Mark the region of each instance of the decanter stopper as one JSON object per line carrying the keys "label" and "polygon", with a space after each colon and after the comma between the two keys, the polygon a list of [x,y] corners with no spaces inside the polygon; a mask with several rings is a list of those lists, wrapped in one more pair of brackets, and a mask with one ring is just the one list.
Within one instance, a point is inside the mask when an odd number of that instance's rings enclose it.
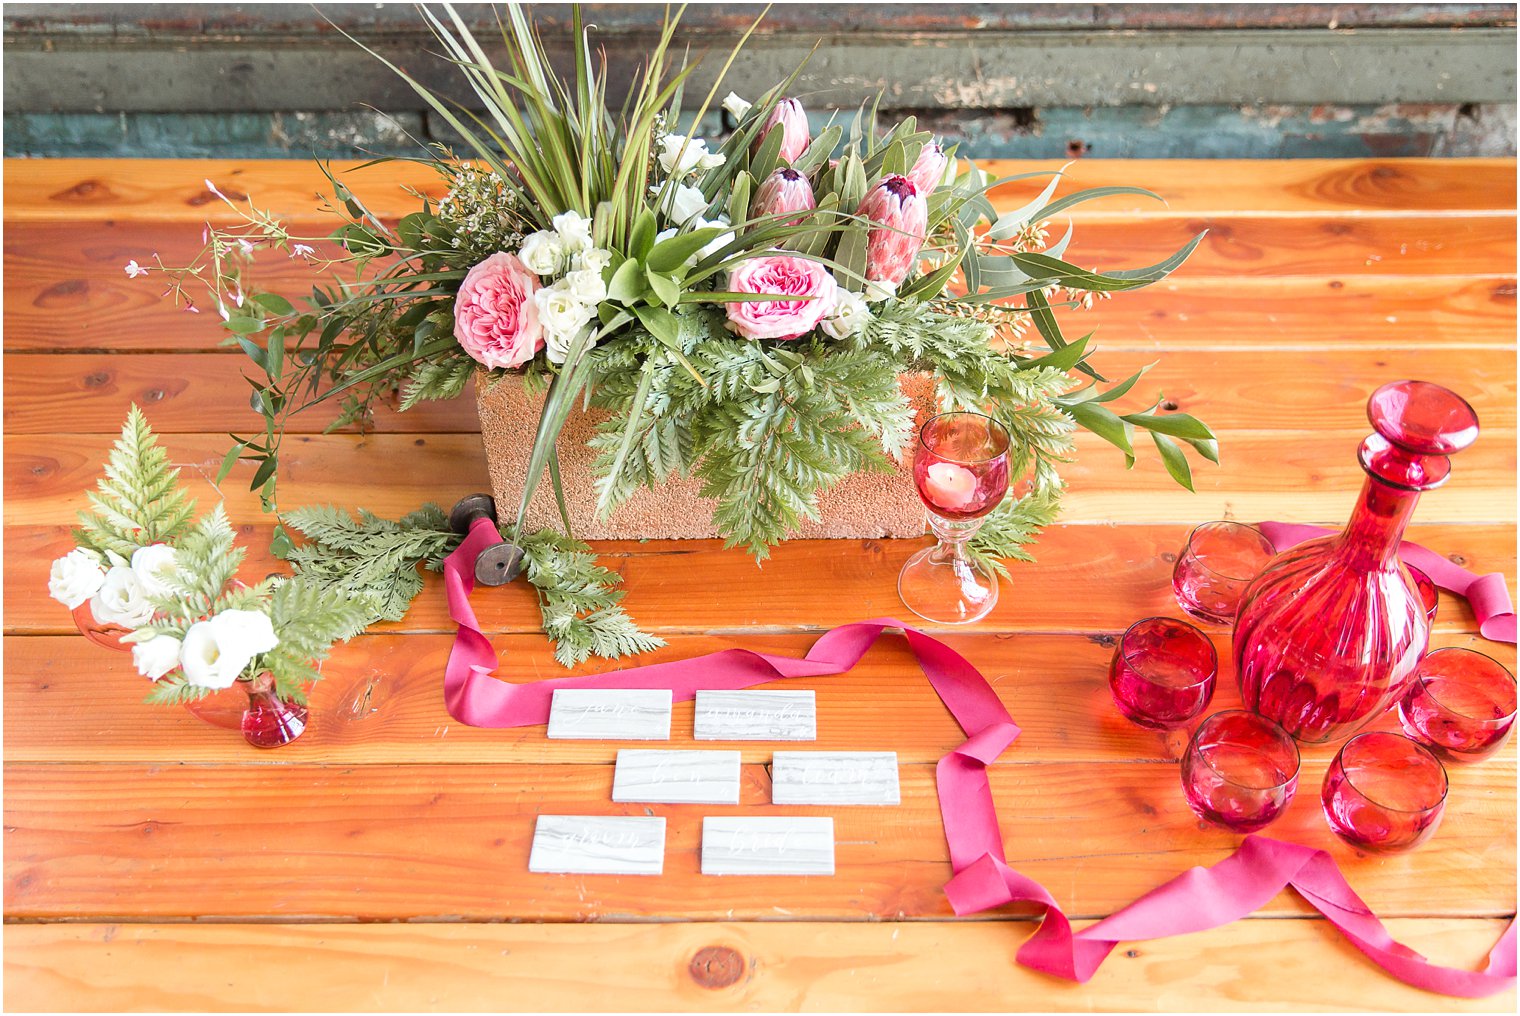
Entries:
{"label": "decanter stopper", "polygon": [[1396,487],[1417,491],[1432,490],[1445,482],[1450,472],[1449,456],[1468,448],[1478,436],[1479,425],[1476,413],[1464,399],[1444,387],[1425,381],[1403,380],[1382,385],[1368,398],[1367,415],[1376,433],[1365,438],[1359,449],[1359,461],[1370,476]]}

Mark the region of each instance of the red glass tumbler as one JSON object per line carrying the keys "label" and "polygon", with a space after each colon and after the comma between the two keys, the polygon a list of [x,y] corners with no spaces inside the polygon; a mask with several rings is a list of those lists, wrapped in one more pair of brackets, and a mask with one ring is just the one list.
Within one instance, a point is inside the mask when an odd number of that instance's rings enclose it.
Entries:
{"label": "red glass tumbler", "polygon": [[1435,756],[1419,744],[1399,734],[1373,730],[1348,739],[1328,769],[1322,789],[1322,808],[1332,830],[1349,844],[1372,853],[1388,853],[1411,849],[1431,837],[1440,821],[1448,786],[1445,770]]}
{"label": "red glass tumbler", "polygon": [[967,557],[965,545],[981,526],[983,517],[1002,503],[1009,486],[1008,452],[1010,439],[1007,430],[989,416],[961,411],[932,417],[921,429],[914,464],[915,485],[928,513],[929,524],[937,539],[936,545],[917,553],[907,561],[899,575],[898,590],[903,603],[916,614],[928,620],[948,624],[968,623],[986,616],[998,601],[997,577],[991,570]]}
{"label": "red glass tumbler", "polygon": [[1516,678],[1501,664],[1484,654],[1463,648],[1443,648],[1425,656],[1414,681],[1397,708],[1404,731],[1413,739],[1442,753],[1452,761],[1472,761],[1486,758],[1498,751],[1510,734],[1517,714]]}
{"label": "red glass tumbler", "polygon": [[1210,716],[1196,729],[1181,763],[1181,777],[1184,795],[1189,807],[1202,819],[1235,832],[1248,833],[1264,828],[1284,812],[1297,790],[1299,755],[1294,739],[1273,722],[1246,710],[1228,710]]}
{"label": "red glass tumbler", "polygon": [[1123,634],[1110,665],[1109,681],[1112,696],[1121,713],[1134,723],[1152,729],[1171,729],[1183,726],[1204,712],[1211,700],[1217,679],[1217,656],[1213,644],[1199,629],[1183,621],[1162,617],[1150,617],[1136,622]]}
{"label": "red glass tumbler", "polygon": [[1229,521],[1204,523],[1193,529],[1173,571],[1173,589],[1179,606],[1190,615],[1209,623],[1227,625],[1233,624],[1247,587],[1275,556],[1275,548],[1262,532],[1253,526]]}

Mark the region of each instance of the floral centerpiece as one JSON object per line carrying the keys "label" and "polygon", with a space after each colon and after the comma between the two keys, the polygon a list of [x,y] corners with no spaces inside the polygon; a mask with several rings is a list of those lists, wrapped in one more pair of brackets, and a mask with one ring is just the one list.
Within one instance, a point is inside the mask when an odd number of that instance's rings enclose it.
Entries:
{"label": "floral centerpiece", "polygon": [[[925,376],[940,407],[989,412],[1013,435],[1011,470],[1025,481],[989,521],[975,550],[990,557],[1014,557],[1058,511],[1059,465],[1071,456],[1077,427],[1098,433],[1134,463],[1136,430],[1147,431],[1171,476],[1191,487],[1186,447],[1218,461],[1213,433],[1188,414],[1110,408],[1135,388],[1141,374],[1110,383],[1091,361],[1091,336],[1066,339],[1054,311],[1153,283],[1180,266],[1202,237],[1155,265],[1104,273],[1068,261],[1072,229],[1053,239],[1049,223],[1076,203],[1138,188],[1104,187],[1057,197],[1055,176],[1024,206],[999,216],[988,194],[1017,178],[995,179],[907,119],[884,126],[873,108],[814,129],[800,102],[787,96],[796,74],[751,101],[719,92],[744,38],[686,122],[693,63],[672,64],[675,19],[670,17],[627,97],[608,97],[606,69],[576,11],[574,65],[566,81],[557,76],[525,12],[510,5],[502,26],[505,62],[493,62],[453,8],[420,10],[479,103],[474,109],[450,103],[391,65],[462,139],[466,157],[437,145],[417,157],[447,184],[446,196],[388,223],[329,170],[337,227],[328,237],[296,236],[272,213],[224,197],[239,223],[208,230],[205,250],[187,266],[129,265],[131,274],[168,273],[170,294],[192,312],[207,298],[258,370],[251,396],[264,430],[236,440],[222,468],[252,462],[252,485],[275,511],[280,439],[291,413],[334,399],[338,425],[363,421],[377,400],[395,397],[400,409],[461,394],[473,376],[486,388],[509,377],[544,398],[535,433],[508,437],[532,446],[504,523],[508,539],[524,545],[527,507],[546,477],[570,541],[569,499],[592,499],[606,517],[638,490],[694,476],[722,537],[760,557],[818,511],[818,493],[859,471],[888,469],[912,444],[916,415],[903,378]],[[276,251],[332,273],[300,305],[247,284],[245,271],[258,255]],[[566,490],[556,440],[573,412],[596,410],[594,490]],[[722,141],[699,138],[690,129],[720,104],[734,125]],[[276,529],[276,552],[294,547],[283,526]]]}

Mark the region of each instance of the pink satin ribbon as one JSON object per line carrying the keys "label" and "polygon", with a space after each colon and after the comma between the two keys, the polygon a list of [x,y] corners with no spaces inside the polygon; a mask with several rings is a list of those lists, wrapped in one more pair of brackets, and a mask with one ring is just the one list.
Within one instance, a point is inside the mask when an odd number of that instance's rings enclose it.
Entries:
{"label": "pink satin ribbon", "polygon": [[[1463,597],[1467,600],[1479,624],[1479,632],[1486,640],[1513,643],[1517,642],[1517,621],[1504,574],[1496,573],[1481,576],[1420,545],[1405,541],[1400,545],[1399,556],[1405,563],[1421,570],[1439,587]],[[1258,526],[1279,552],[1311,539],[1334,534],[1337,530],[1313,526],[1267,521]]]}
{"label": "pink satin ribbon", "polygon": [[1290,884],[1366,955],[1393,976],[1416,987],[1460,997],[1487,997],[1516,984],[1516,929],[1513,920],[1479,972],[1440,967],[1394,941],[1378,919],[1354,893],[1326,852],[1257,836],[1248,836],[1236,852],[1214,866],[1193,868],[1102,921],[1075,933],[1056,901],[1042,885],[1008,867],[986,770],[1021,733],[988,681],[964,658],[938,640],[888,617],[844,625],[823,634],[803,659],[734,648],[687,660],[654,664],[606,674],[512,685],[492,677],[498,660],[470,605],[474,560],[481,549],[499,539],[491,523],[481,518],[444,564],[450,614],[460,627],[446,670],[445,700],[452,717],[472,726],[504,728],[547,723],[554,688],[654,688],[671,690],[676,701],[692,698],[698,689],[738,689],[783,678],[833,675],[850,670],[887,628],[900,628],[928,680],[969,738],[937,763],[936,782],[954,876],[944,889],[956,914],[968,914],[1015,902],[1036,903],[1044,913],[1039,928],[1016,954],[1019,964],[1080,983],[1088,980],[1119,941],[1161,938],[1218,927],[1250,914]]}

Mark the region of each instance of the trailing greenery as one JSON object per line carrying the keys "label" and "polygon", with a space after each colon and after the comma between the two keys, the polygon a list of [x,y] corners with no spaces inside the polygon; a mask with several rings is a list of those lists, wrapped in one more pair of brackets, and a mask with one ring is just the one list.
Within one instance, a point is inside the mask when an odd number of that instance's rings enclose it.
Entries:
{"label": "trailing greenery", "polygon": [[75,544],[105,554],[127,559],[141,546],[161,542],[174,542],[185,530],[193,516],[194,502],[186,498],[178,483],[179,470],[170,467],[167,454],[159,445],[141,410],[133,403],[120,435],[107,459],[96,490],[87,495],[92,510],[79,513],[80,527],[73,532]]}
{"label": "trailing greenery", "polygon": [[985,517],[981,528],[965,546],[966,556],[971,560],[995,572],[1006,580],[1010,577],[1005,560],[1034,561],[1033,555],[1023,548],[1036,540],[1042,527],[1055,523],[1059,510],[1059,492],[1054,490],[1032,492],[1021,498],[1010,497]]}
{"label": "trailing greenery", "polygon": [[314,585],[357,600],[369,601],[369,623],[400,620],[425,585],[416,567],[420,561],[438,569],[446,555],[459,541],[459,536],[448,529],[446,516],[438,506],[430,503],[396,521],[388,521],[361,509],[357,520],[347,512],[331,506],[306,507],[287,514],[287,523],[305,539],[291,551],[288,559],[296,574]]}
{"label": "trailing greenery", "polygon": [[621,577],[598,564],[588,545],[546,529],[526,537],[523,543],[527,578],[537,589],[546,634],[555,642],[555,659],[564,666],[573,667],[593,655],[608,659],[650,651],[665,645],[664,640],[640,631],[619,604],[626,593],[618,587]]}
{"label": "trailing greenery", "polygon": [[[424,585],[417,565],[440,571],[445,557],[458,545],[462,537],[448,528],[447,517],[439,507],[430,503],[394,522],[361,510],[357,519],[342,510],[328,506],[301,509],[288,514],[287,522],[305,538],[289,555],[298,582],[357,605],[364,611],[361,628],[380,620],[400,620]],[[588,545],[547,530],[524,537],[525,577],[536,588],[545,632],[556,643],[556,659],[569,668],[593,655],[609,658],[657,649],[664,642],[639,630],[621,607],[620,576],[598,565]]]}

